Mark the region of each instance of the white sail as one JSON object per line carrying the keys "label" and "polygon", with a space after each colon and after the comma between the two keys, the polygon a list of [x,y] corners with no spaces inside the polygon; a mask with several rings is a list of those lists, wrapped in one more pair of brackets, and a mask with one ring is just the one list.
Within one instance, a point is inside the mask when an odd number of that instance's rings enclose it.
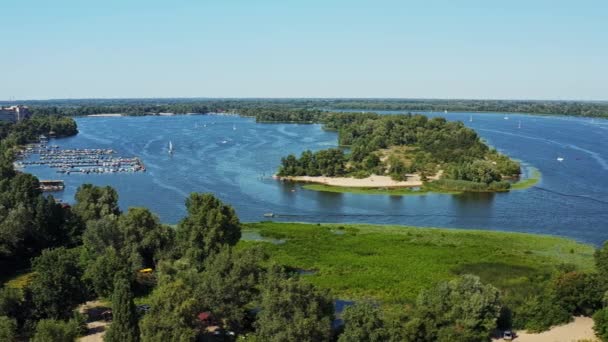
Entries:
{"label": "white sail", "polygon": [[171,141],[169,141],[169,153],[173,153],[173,146]]}

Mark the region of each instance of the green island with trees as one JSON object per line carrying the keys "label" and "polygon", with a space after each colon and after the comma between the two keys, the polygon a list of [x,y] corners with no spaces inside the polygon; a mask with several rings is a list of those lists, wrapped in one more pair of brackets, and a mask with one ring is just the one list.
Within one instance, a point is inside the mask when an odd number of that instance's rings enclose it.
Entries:
{"label": "green island with trees", "polygon": [[[42,194],[36,177],[15,171],[12,166],[16,149],[52,129],[60,137],[77,133],[75,122],[69,118],[50,116],[2,126],[0,146],[0,261],[2,286],[0,290],[0,340],[71,341],[87,333],[87,313],[77,310],[85,301],[100,300],[110,306],[112,319],[105,333],[105,341],[313,341],[488,341],[496,329],[524,328],[537,332],[568,321],[575,315],[594,315],[596,335],[608,342],[608,243],[599,249],[562,238],[510,233],[365,225],[321,225],[286,223],[241,223],[233,208],[210,194],[192,193],[186,200],[187,215],[175,226],[165,225],[147,208],[130,208],[123,212],[118,205],[118,194],[113,188],[82,184],[71,206]],[[355,301],[342,312],[336,312],[336,299]],[[252,231],[260,236],[257,242],[242,238]],[[342,319],[343,325],[334,324],[336,316]]]}
{"label": "green island with trees", "polygon": [[[267,109],[255,112],[256,120],[264,122],[272,121],[291,122],[317,122],[323,124],[324,129],[338,131],[338,144],[343,147],[317,151],[304,151],[299,158],[291,154],[283,158],[276,176],[288,180],[316,182],[318,178],[310,177],[343,177],[366,178],[372,175],[389,176],[393,180],[401,182],[413,177],[420,179],[414,186],[423,187],[422,191],[392,191],[393,194],[419,194],[429,191],[450,192],[473,191],[483,192],[508,191],[512,184],[506,179],[517,179],[521,173],[519,163],[488,147],[472,129],[468,128],[461,122],[449,122],[443,118],[428,118],[422,115],[381,115],[373,113],[343,113],[299,110],[289,111],[276,111]],[[376,188],[390,188],[381,192],[391,194],[390,186],[380,185]],[[398,184],[406,184],[399,187],[412,187],[407,182]],[[307,188],[319,191],[319,186]],[[342,191],[350,191],[351,187],[347,187]],[[251,111],[244,114],[252,115]]]}

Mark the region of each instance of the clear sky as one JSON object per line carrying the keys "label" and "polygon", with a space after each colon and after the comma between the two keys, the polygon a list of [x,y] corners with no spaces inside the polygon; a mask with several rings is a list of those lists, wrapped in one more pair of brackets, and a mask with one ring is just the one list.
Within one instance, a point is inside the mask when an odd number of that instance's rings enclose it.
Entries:
{"label": "clear sky", "polygon": [[446,1],[264,0],[0,0],[0,78],[0,101],[5,99],[164,97],[356,97],[556,99],[608,100],[608,1],[562,0]]}

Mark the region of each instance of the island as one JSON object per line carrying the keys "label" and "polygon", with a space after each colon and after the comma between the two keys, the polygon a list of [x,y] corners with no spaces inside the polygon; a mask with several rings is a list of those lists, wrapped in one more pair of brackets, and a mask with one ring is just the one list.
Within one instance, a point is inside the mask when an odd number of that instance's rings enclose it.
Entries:
{"label": "island", "polygon": [[267,110],[256,114],[257,121],[319,122],[323,124],[323,128],[337,132],[339,147],[314,152],[307,150],[298,157],[292,154],[283,158],[276,176],[279,180],[316,183],[331,187],[378,189],[391,190],[403,188],[423,188],[427,190],[455,192],[466,191],[486,192],[509,191],[512,180],[517,180],[521,173],[520,163],[490,147],[471,129],[460,122],[450,122],[443,118],[431,118],[418,114],[382,115],[374,113],[353,113],[298,110],[274,112]]}

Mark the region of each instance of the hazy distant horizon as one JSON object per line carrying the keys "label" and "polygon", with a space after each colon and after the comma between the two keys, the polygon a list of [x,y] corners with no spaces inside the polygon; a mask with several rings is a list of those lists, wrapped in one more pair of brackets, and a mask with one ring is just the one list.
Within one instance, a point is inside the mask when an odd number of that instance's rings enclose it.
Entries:
{"label": "hazy distant horizon", "polygon": [[564,102],[587,103],[607,103],[608,99],[602,100],[563,99],[534,99],[512,98],[459,98],[405,97],[398,98],[394,97],[99,97],[95,98],[91,97],[86,98],[38,98],[16,99],[0,99],[0,103],[5,104],[25,102],[42,102],[65,101],[103,101],[142,100],[147,101],[160,100],[168,101],[172,100],[187,101],[239,100],[378,100],[401,101],[422,101],[426,100],[431,101],[514,101],[537,102]]}

